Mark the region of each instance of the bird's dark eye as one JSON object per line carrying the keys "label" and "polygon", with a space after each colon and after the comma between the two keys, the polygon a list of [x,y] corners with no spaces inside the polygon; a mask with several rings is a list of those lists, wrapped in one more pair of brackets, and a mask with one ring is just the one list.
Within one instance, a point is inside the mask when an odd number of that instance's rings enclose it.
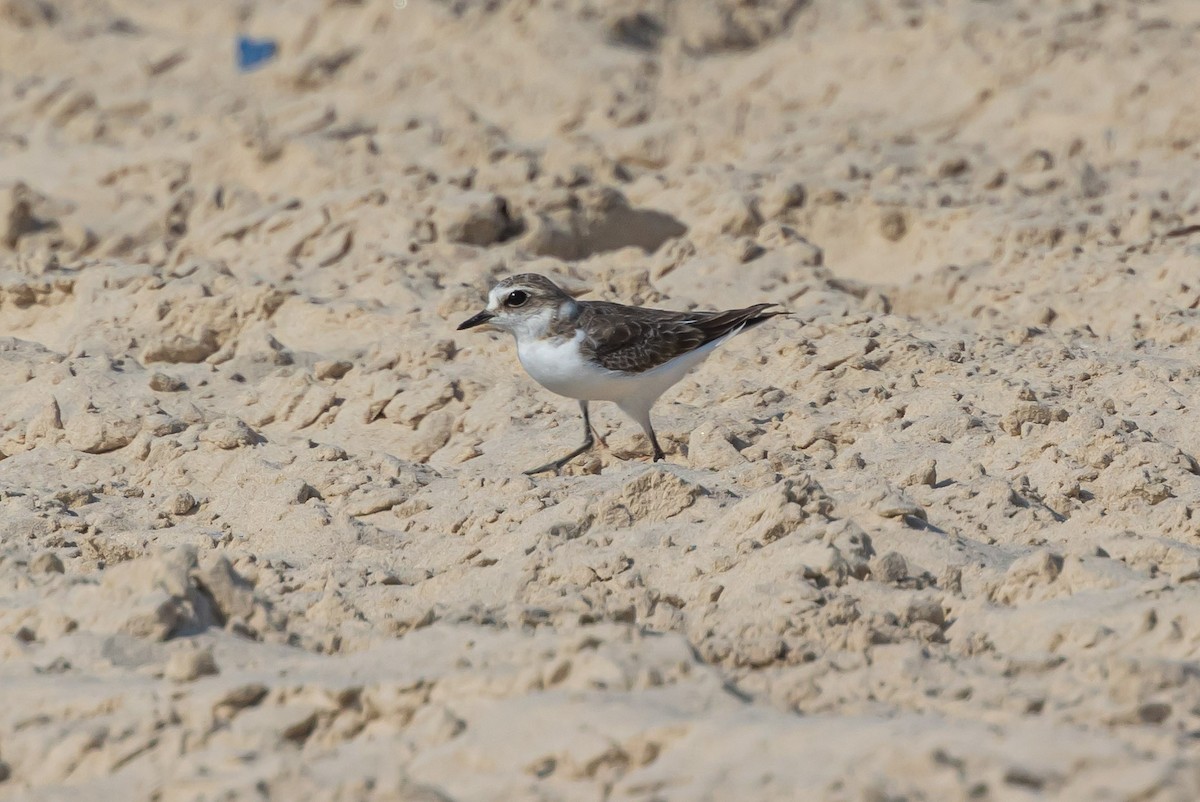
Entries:
{"label": "bird's dark eye", "polygon": [[522,290],[514,290],[505,298],[505,305],[509,307],[518,307],[523,306],[528,300],[529,294]]}

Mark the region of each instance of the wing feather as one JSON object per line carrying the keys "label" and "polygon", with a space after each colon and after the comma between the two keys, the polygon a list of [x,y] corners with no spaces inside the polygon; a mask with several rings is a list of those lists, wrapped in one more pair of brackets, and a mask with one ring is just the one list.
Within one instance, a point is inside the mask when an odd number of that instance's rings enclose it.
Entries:
{"label": "wing feather", "polygon": [[743,328],[754,326],[783,312],[763,313],[771,304],[760,304],[742,309],[713,312],[680,312],[633,307],[607,302],[580,302],[581,312],[579,323],[588,334],[581,345],[587,354],[609,370],[628,372],[644,372],[665,363],[676,357]]}

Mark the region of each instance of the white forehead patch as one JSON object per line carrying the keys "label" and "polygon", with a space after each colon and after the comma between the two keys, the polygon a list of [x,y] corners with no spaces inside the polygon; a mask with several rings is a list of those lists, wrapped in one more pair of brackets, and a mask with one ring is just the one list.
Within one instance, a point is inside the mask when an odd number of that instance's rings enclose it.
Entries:
{"label": "white forehead patch", "polygon": [[487,308],[490,310],[497,310],[502,304],[503,299],[515,290],[519,289],[527,293],[532,294],[531,290],[518,286],[496,286],[489,292]]}

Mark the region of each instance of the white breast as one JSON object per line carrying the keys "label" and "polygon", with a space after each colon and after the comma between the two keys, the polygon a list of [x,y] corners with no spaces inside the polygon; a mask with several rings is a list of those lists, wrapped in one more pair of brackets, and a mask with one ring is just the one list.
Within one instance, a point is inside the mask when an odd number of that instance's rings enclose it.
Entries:
{"label": "white breast", "polygon": [[590,363],[583,358],[579,346],[581,334],[572,339],[518,338],[517,346],[518,356],[525,370],[540,384],[555,393],[572,398],[586,400],[616,400],[623,395],[621,391],[622,375]]}
{"label": "white breast", "polygon": [[541,385],[555,393],[571,398],[595,401],[611,401],[626,406],[649,409],[656,399],[708,356],[726,337],[684,354],[642,374],[634,374],[608,370],[585,359],[579,346],[583,337],[581,332],[573,339],[518,338],[517,347],[519,359],[527,372]]}

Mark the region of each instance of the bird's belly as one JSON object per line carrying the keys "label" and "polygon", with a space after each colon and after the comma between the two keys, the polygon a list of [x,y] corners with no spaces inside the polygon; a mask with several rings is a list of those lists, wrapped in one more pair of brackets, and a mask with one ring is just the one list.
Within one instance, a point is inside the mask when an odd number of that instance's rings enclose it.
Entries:
{"label": "bird's belly", "polygon": [[640,375],[610,370],[584,359],[575,340],[561,340],[557,342],[539,340],[530,343],[518,344],[518,356],[527,373],[545,388],[559,395],[582,400],[643,404],[648,408],[662,393],[677,382],[691,369],[703,361],[718,343],[714,342],[694,351],[682,355]]}
{"label": "bird's belly", "polygon": [[518,357],[527,373],[536,381],[550,391],[567,397],[584,400],[616,400],[624,396],[627,391],[624,387],[627,381],[623,374],[607,370],[584,359],[575,340],[548,341],[539,340],[530,343],[518,344]]}

